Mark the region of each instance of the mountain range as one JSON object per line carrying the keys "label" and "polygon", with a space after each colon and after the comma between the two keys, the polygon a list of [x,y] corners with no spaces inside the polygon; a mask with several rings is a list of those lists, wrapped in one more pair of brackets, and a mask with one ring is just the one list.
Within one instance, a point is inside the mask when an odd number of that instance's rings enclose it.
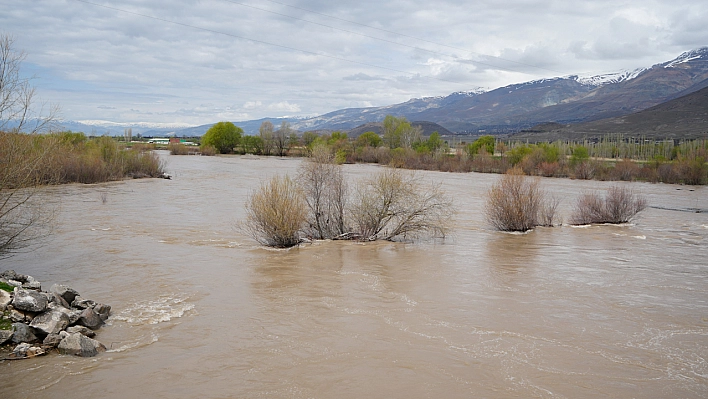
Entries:
{"label": "mountain range", "polygon": [[632,114],[575,124],[545,123],[512,135],[514,139],[533,141],[553,141],[561,139],[581,140],[595,138],[600,138],[608,134],[620,133],[626,137],[643,137],[649,139],[687,139],[708,138],[708,86],[697,91]]}
{"label": "mountain range", "polygon": [[[708,46],[683,53],[676,59],[641,69],[587,77],[575,75],[545,79],[510,85],[487,91],[456,92],[447,96],[412,99],[404,103],[380,107],[352,108],[339,110],[315,117],[287,119],[293,129],[300,131],[317,130],[339,130],[348,131],[367,123],[380,122],[388,115],[402,116],[412,121],[427,121],[435,123],[452,132],[460,134],[509,134],[525,130],[527,135],[538,129],[532,128],[540,124],[554,123],[559,125],[545,125],[552,130],[572,124],[586,123],[612,118],[615,127],[620,126],[617,119],[699,91],[708,87]],[[139,129],[142,134],[160,136],[172,134],[183,136],[194,136],[203,134],[212,124],[180,129],[176,128]],[[259,125],[266,119],[234,122],[248,134],[257,134]],[[285,118],[268,118],[277,127]],[[626,127],[635,119],[629,118],[622,122]],[[600,129],[600,125],[583,125],[590,129]],[[677,107],[685,103],[677,102],[672,106]]]}

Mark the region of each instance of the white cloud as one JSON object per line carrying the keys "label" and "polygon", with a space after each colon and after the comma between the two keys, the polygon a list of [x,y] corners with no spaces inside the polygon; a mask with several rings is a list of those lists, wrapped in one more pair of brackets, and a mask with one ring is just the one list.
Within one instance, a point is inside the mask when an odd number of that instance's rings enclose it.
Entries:
{"label": "white cloud", "polygon": [[134,13],[157,17],[172,23],[71,0],[38,0],[30,2],[2,1],[1,30],[15,37],[17,47],[27,52],[26,66],[40,78],[35,81],[41,99],[61,105],[65,119],[100,119],[122,121],[209,123],[221,118],[254,118],[326,113],[340,108],[399,103],[414,97],[442,95],[481,87],[495,87],[544,77],[635,68],[669,60],[686,50],[708,44],[708,30],[704,28],[708,13],[708,3],[691,0],[562,1],[516,0],[471,3],[460,0],[389,2],[363,0],[356,2],[323,2],[319,0],[293,0],[294,8],[266,0],[250,4],[263,10],[221,0],[190,1],[176,0],[97,2]]}
{"label": "white cloud", "polygon": [[259,108],[262,106],[262,102],[260,101],[247,101],[243,106],[244,109],[246,109],[250,110]]}
{"label": "white cloud", "polygon": [[282,101],[284,102],[275,103],[268,105],[267,109],[271,111],[287,112],[292,113],[296,113],[301,111],[301,108],[296,104],[292,104],[286,101]]}

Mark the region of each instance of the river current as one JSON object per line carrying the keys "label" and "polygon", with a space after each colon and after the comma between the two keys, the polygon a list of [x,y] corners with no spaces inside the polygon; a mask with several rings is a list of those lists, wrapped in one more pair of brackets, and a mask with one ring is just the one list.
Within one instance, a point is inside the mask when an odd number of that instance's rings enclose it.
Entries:
{"label": "river current", "polygon": [[[48,287],[54,283],[68,284],[86,297],[113,306],[112,316],[96,337],[110,349],[94,358],[51,355],[22,361],[0,361],[0,398],[35,398],[481,398],[699,398],[708,396],[708,188],[625,182],[647,197],[650,206],[628,225],[540,228],[522,235],[492,231],[483,216],[485,194],[498,175],[470,173],[415,172],[424,181],[441,183],[457,207],[453,233],[444,240],[400,243],[317,242],[282,251],[261,247],[237,227],[244,216],[244,202],[261,181],[275,174],[295,174],[301,160],[243,156],[223,157],[170,156],[162,153],[173,180],[143,179],[92,185],[70,185],[46,188],[47,201],[58,208],[57,226],[51,238],[35,250],[0,261],[0,268],[32,275]],[[584,191],[605,189],[614,183],[542,178],[545,189],[562,200],[559,212],[568,220],[574,201]],[[379,170],[377,165],[344,165],[345,173],[352,183]]]}

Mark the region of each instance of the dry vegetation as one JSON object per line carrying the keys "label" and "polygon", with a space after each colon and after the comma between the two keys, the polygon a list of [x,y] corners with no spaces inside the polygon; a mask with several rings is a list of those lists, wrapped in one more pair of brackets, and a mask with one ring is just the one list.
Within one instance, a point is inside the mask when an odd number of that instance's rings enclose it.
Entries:
{"label": "dry vegetation", "polygon": [[345,211],[347,203],[348,188],[340,166],[334,163],[334,156],[325,146],[317,146],[312,149],[311,154],[307,161],[303,162],[298,173],[298,182],[305,195],[308,211],[307,222],[303,233],[308,237],[319,239],[329,239],[336,238],[348,232],[345,222]]}
{"label": "dry vegetation", "polygon": [[425,235],[444,237],[448,230],[453,211],[452,201],[447,197],[439,185],[425,186],[416,174],[393,168],[387,168],[358,185],[350,213],[355,235],[362,240],[373,240],[382,239],[387,240],[416,238]]}
{"label": "dry vegetation", "polygon": [[611,186],[603,197],[596,193],[585,193],[578,199],[571,219],[571,223],[576,225],[609,223],[616,224],[629,222],[634,216],[646,208],[647,202],[645,198],[627,187],[615,186]]}
{"label": "dry vegetation", "polygon": [[248,199],[246,205],[246,220],[244,225],[246,232],[263,245],[282,248],[298,245],[301,241],[299,234],[307,217],[304,197],[302,192],[295,182],[288,177],[274,176],[271,180],[261,185]]}
{"label": "dry vegetation", "polygon": [[501,231],[527,231],[539,226],[553,226],[555,222],[558,200],[550,196],[540,188],[540,179],[525,177],[519,168],[510,170],[497,181],[489,190],[485,210],[485,215],[488,222],[497,229]]}
{"label": "dry vegetation", "polygon": [[300,242],[300,236],[317,239],[337,239],[380,240],[410,239],[425,236],[445,237],[453,212],[452,202],[439,187],[425,185],[414,173],[387,167],[372,177],[359,182],[350,197],[340,165],[336,164],[332,154],[314,147],[309,160],[301,165],[296,182],[286,178],[275,178],[268,184],[263,186],[250,197],[246,204],[247,218],[245,224],[246,232],[260,243],[268,246],[281,247],[296,245]]}
{"label": "dry vegetation", "polygon": [[40,182],[35,170],[42,165],[51,154],[45,148],[22,145],[10,135],[0,134],[0,258],[4,258],[29,246],[50,233],[54,216],[54,210],[43,205],[36,188]]}

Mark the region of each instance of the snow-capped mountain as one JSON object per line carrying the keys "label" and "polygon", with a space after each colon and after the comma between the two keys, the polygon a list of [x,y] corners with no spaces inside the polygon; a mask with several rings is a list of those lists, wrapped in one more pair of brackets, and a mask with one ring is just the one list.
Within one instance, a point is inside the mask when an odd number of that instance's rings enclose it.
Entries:
{"label": "snow-capped mountain", "polygon": [[672,68],[685,63],[692,61],[708,60],[708,46],[697,49],[685,52],[675,59],[661,65],[665,68]]}
{"label": "snow-capped mountain", "polygon": [[596,87],[611,83],[617,83],[633,79],[650,68],[639,68],[632,70],[625,70],[597,75],[572,75],[568,78],[574,79],[582,84]]}
{"label": "snow-capped mountain", "polygon": [[[292,128],[302,131],[311,130],[348,130],[366,123],[382,121],[388,114],[405,117],[410,120],[435,122],[454,132],[470,132],[505,133],[514,132],[544,122],[575,123],[629,114],[696,91],[708,86],[708,46],[685,52],[673,60],[649,67],[590,76],[580,74],[543,79],[510,85],[492,90],[480,88],[439,97],[416,98],[399,104],[377,107],[343,109],[313,117],[298,118],[268,118],[277,126],[286,119],[290,122]],[[133,128],[133,134],[148,133],[155,135],[201,135],[212,125],[185,127],[178,124],[118,124],[102,121],[82,121],[78,131],[114,134],[121,134],[125,128]],[[234,122],[248,134],[256,134],[263,119],[248,121]]]}

